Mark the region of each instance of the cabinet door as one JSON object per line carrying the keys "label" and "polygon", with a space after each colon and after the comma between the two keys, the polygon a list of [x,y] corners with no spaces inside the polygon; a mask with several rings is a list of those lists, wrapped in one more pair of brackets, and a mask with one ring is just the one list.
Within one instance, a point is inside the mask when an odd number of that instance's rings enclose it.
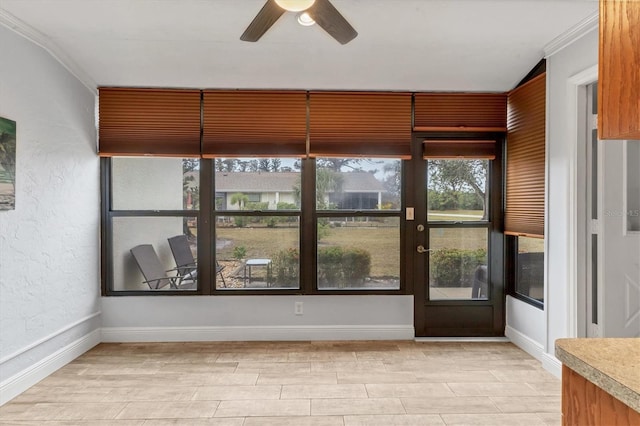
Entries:
{"label": "cabinet door", "polygon": [[600,0],[599,75],[599,115],[600,119],[599,132],[599,139],[640,139],[640,1],[634,0]]}

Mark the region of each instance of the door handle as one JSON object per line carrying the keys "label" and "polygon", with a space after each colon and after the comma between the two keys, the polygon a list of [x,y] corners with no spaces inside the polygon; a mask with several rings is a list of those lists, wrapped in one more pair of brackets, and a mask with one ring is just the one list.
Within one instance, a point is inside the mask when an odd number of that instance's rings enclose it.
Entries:
{"label": "door handle", "polygon": [[424,253],[431,251],[430,249],[425,249],[423,245],[418,245],[416,249],[417,252],[421,254]]}

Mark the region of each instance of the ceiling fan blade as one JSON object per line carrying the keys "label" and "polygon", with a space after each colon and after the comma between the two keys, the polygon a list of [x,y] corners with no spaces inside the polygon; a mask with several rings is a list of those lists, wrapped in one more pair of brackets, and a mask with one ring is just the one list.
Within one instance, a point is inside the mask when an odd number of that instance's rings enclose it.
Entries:
{"label": "ceiling fan blade", "polygon": [[286,12],[272,0],[268,0],[252,21],[240,38],[243,41],[254,42],[258,41],[275,22]]}
{"label": "ceiling fan blade", "polygon": [[312,6],[306,11],[316,23],[340,43],[344,45],[354,39],[358,34],[357,32],[331,3],[329,0],[316,0],[313,6]]}

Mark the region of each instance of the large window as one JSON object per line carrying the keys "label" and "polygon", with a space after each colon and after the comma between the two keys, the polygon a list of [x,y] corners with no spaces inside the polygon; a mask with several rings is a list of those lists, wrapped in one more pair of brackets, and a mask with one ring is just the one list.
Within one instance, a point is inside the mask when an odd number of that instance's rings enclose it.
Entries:
{"label": "large window", "polygon": [[215,251],[217,263],[216,288],[253,290],[260,289],[298,289],[300,285],[300,206],[302,193],[301,180],[301,161],[284,158],[216,158],[215,163],[214,189],[216,198],[215,217]]}
{"label": "large window", "polygon": [[197,264],[197,247],[199,198],[198,177],[200,166],[200,160],[176,158],[121,158],[110,159],[110,200],[105,200],[110,206],[108,213],[109,226],[105,229],[107,238],[111,241],[111,250],[106,254],[111,261],[105,265],[106,273],[110,275],[111,289],[115,291],[145,291],[170,290],[193,291],[198,289]]}
{"label": "large window", "polygon": [[465,159],[433,159],[427,161],[427,210],[429,234],[429,300],[443,300],[488,299],[490,290],[489,269],[489,232],[490,226],[489,195],[489,160],[469,158]]}
{"label": "large window", "polygon": [[373,158],[323,158],[304,160],[293,158],[219,158],[204,160],[174,158],[114,157],[102,160],[110,192],[103,198],[106,205],[105,248],[107,293],[170,292],[209,294],[215,292],[261,292],[396,291],[400,289],[401,265],[401,160]]}
{"label": "large window", "polygon": [[506,235],[508,288],[511,295],[539,308],[543,308],[544,278],[543,272],[544,266],[545,190],[546,154],[545,122],[546,78],[544,73],[512,90],[508,97],[508,128],[506,150],[505,208],[504,229]]}
{"label": "large window", "polygon": [[400,289],[400,193],[401,161],[396,159],[364,158],[317,158],[316,163],[316,201],[317,279],[319,289]]}
{"label": "large window", "polygon": [[401,242],[400,191],[401,159],[411,159],[412,123],[412,94],[407,92],[333,92],[242,90],[198,90],[101,88],[99,99],[99,153],[102,158],[102,227],[103,289],[106,294],[138,293],[211,294],[252,293],[310,294],[333,291],[396,291],[400,290]]}

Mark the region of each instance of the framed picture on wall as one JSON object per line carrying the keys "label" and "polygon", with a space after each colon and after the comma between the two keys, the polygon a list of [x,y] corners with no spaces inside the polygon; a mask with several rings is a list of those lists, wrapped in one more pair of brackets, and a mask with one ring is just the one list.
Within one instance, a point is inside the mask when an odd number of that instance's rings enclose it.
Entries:
{"label": "framed picture on wall", "polygon": [[0,117],[0,210],[11,210],[15,209],[15,175],[16,153],[16,122],[5,118]]}

